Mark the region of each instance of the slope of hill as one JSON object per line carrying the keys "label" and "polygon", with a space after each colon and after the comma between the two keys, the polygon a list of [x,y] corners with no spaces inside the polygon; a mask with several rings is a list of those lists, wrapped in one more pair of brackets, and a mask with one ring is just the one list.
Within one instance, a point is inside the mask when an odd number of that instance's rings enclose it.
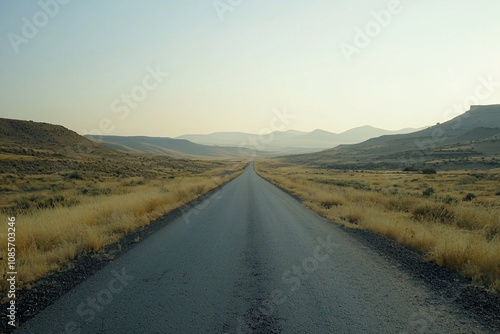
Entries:
{"label": "slope of hill", "polygon": [[491,105],[487,106],[472,106],[469,111],[447,122],[419,131],[408,134],[392,135],[386,135],[354,145],[343,145],[317,153],[287,157],[291,161],[297,163],[304,163],[332,168],[391,169],[398,169],[408,167],[417,167],[430,166],[443,169],[472,168],[493,168],[500,167],[500,105]]}
{"label": "slope of hill", "polygon": [[188,134],[176,137],[174,139],[181,139],[188,140],[195,143],[205,145],[231,146],[238,146],[246,141],[249,136],[253,135],[249,133],[237,132],[216,132],[218,133],[207,134],[209,135],[197,134]]}
{"label": "slope of hill", "polygon": [[404,134],[413,133],[422,129],[408,128],[403,129],[396,131],[391,131],[378,128],[370,126],[361,126],[348,130],[338,135],[342,138],[343,144],[347,144],[356,143],[362,142],[371,138],[379,137],[385,135]]}
{"label": "slope of hill", "polygon": [[203,135],[191,134],[176,137],[176,139],[186,139],[196,143],[207,145],[234,146],[245,147],[266,151],[293,153],[308,152],[316,152],[342,144],[349,144],[358,143],[371,138],[389,134],[404,134],[416,131],[418,129],[404,129],[397,131],[390,131],[376,128],[369,126],[362,126],[338,134],[319,129],[309,132],[305,132],[293,130],[283,131],[275,131],[269,134],[262,135],[236,132],[221,132]]}
{"label": "slope of hill", "polygon": [[45,123],[10,119],[0,118],[0,153],[8,153],[34,155],[59,156],[63,156],[77,157],[91,155],[115,155],[119,153],[95,143],[62,126]]}
{"label": "slope of hill", "polygon": [[76,171],[82,174],[87,174],[89,178],[116,176],[162,176],[169,177],[176,171],[182,170],[191,171],[199,169],[208,164],[207,162],[193,161],[182,159],[175,159],[164,154],[159,155],[147,154],[129,154],[117,151],[94,142],[62,126],[37,122],[0,118],[0,174],[9,175],[34,175],[53,174],[64,176]]}
{"label": "slope of hill", "polygon": [[176,139],[164,137],[128,136],[102,136],[86,135],[86,137],[114,149],[125,152],[138,153],[138,152],[147,153],[166,154],[174,157],[183,158],[238,158],[256,155],[263,155],[263,152],[260,152],[246,148],[210,146],[198,144],[192,142],[184,139]]}

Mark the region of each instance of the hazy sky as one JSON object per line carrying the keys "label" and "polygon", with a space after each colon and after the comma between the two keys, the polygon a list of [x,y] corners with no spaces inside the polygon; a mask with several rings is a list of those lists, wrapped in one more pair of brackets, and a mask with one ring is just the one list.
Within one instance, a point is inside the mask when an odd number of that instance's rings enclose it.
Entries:
{"label": "hazy sky", "polygon": [[[408,127],[420,127],[445,121],[466,110],[468,105],[500,103],[500,0],[403,0],[399,1],[323,0],[296,1],[292,0],[144,0],[130,1],[72,0],[0,1],[0,117],[32,120],[60,124],[81,133],[102,131],[106,134],[127,135],[175,136],[187,133],[209,133],[219,131],[242,131],[256,133],[273,126],[308,131],[319,128],[337,133],[366,124],[392,130]],[[274,121],[276,109],[294,115],[285,124]]]}

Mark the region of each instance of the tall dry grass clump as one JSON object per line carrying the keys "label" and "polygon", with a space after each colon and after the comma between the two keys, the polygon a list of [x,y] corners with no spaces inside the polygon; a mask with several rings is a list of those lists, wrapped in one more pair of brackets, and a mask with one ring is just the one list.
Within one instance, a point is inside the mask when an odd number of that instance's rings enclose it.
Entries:
{"label": "tall dry grass clump", "polygon": [[476,284],[500,292],[500,198],[495,194],[500,176],[491,171],[490,182],[482,181],[479,188],[477,182],[464,183],[464,172],[426,176],[397,172],[354,172],[323,170],[283,164],[278,165],[269,161],[259,161],[254,164],[257,172],[265,178],[300,198],[305,205],[331,220],[351,228],[369,229],[422,252],[427,259],[470,278]]}

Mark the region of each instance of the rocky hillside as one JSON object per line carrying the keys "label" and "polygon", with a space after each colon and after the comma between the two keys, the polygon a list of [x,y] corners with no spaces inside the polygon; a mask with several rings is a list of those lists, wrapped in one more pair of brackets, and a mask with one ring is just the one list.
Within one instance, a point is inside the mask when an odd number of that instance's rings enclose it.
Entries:
{"label": "rocky hillside", "polygon": [[92,155],[116,155],[116,152],[93,142],[62,126],[45,123],[10,119],[0,118],[0,153],[8,153],[34,155],[46,155],[78,157]]}

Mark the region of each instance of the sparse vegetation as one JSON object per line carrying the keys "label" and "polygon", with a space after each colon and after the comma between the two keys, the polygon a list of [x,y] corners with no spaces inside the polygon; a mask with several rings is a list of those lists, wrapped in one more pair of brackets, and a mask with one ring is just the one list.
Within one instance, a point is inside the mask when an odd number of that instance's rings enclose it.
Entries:
{"label": "sparse vegetation", "polygon": [[[79,204],[69,207],[59,205],[39,207],[16,216],[19,230],[16,246],[20,255],[17,266],[19,280],[21,285],[28,283],[52,270],[56,270],[66,261],[74,257],[80,252],[86,252],[97,251],[107,244],[115,241],[120,237],[147,224],[152,220],[193,199],[235,176],[236,173],[232,175],[211,177],[207,175],[197,176],[187,176],[175,181],[152,182],[136,189],[136,191],[103,195],[81,197]],[[170,191],[166,193],[161,191],[161,187],[169,187]]]}
{"label": "sparse vegetation", "polygon": [[[297,196],[307,206],[333,221],[350,228],[368,229],[384,235],[404,244],[421,251],[427,259],[457,272],[473,280],[475,284],[485,286],[494,291],[500,291],[500,200],[495,194],[500,178],[500,170],[487,171],[476,174],[464,171],[442,172],[433,176],[396,171],[366,171],[360,172],[306,167],[289,164],[282,159],[256,161],[255,168],[260,175]],[[475,182],[462,182],[466,179]]]}

